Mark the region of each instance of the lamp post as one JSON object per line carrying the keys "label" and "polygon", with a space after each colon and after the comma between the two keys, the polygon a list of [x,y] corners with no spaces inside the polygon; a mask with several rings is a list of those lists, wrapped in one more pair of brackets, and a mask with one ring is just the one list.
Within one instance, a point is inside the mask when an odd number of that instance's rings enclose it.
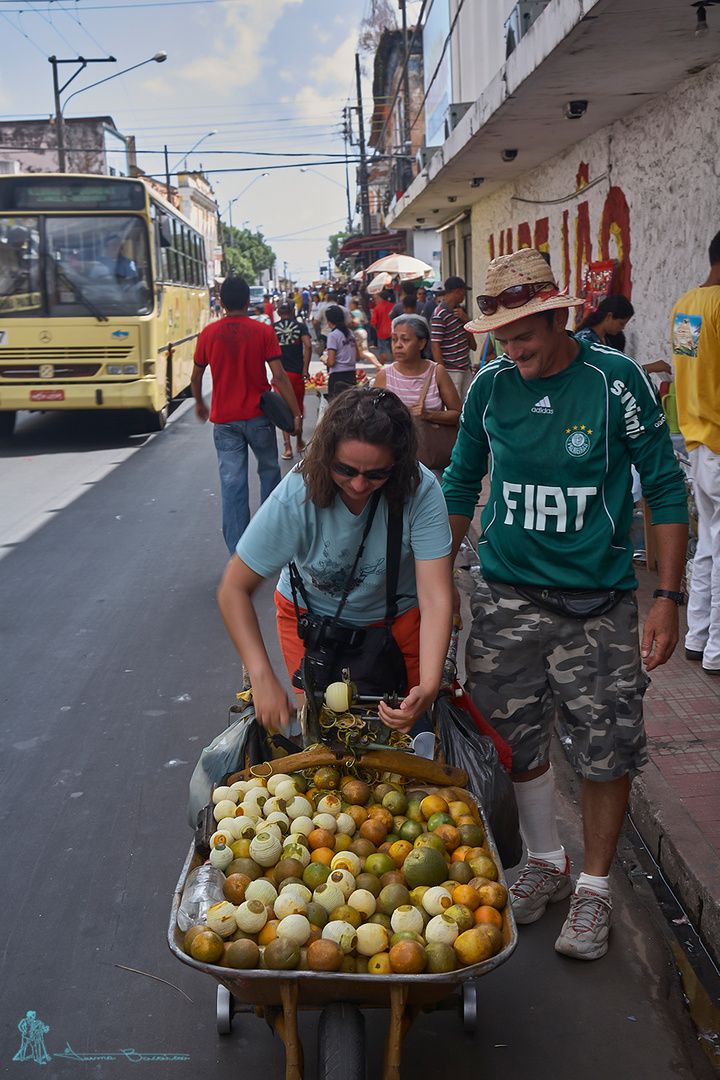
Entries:
{"label": "lamp post", "polygon": [[[197,148],[203,142],[208,138],[217,134],[217,130],[212,130],[204,135],[179,159],[178,164],[187,166],[187,159]],[[177,167],[171,171],[180,171]]]}
{"label": "lamp post", "polygon": [[[150,58],[73,92],[61,106],[60,95],[80,72],[90,63],[101,62],[117,62],[115,57],[96,59],[80,57],[73,59],[59,59],[54,56],[48,58],[53,68],[53,80],[56,116],[58,160],[58,168],[60,172],[66,172],[66,164],[63,110],[74,96],[127,73],[151,62],[163,63],[167,58],[166,51],[160,51]],[[81,64],[78,70],[60,87],[58,81],[57,66],[65,63]]]}
{"label": "lamp post", "polygon": [[303,173],[310,171],[339,186],[345,190],[347,199],[348,223],[348,232],[351,232],[352,222],[352,214],[350,197],[349,180],[344,185],[314,168],[310,167],[300,167],[300,172]]}

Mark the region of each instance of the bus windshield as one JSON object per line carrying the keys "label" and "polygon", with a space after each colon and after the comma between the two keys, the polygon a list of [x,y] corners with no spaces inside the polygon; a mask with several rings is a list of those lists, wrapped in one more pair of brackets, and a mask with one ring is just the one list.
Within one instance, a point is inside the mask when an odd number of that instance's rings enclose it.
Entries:
{"label": "bus windshield", "polygon": [[98,318],[148,314],[152,309],[153,292],[147,230],[142,218],[134,216],[85,215],[0,217],[0,316],[53,317],[94,315]]}

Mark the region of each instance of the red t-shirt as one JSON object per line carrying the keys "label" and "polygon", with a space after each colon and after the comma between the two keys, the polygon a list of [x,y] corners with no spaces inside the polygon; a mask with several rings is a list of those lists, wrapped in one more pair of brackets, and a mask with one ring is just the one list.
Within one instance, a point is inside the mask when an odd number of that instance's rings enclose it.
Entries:
{"label": "red t-shirt", "polygon": [[379,299],[372,313],[371,320],[371,325],[375,327],[377,331],[378,338],[386,340],[391,338],[392,334],[392,323],[390,317],[390,313],[394,306],[390,301]]}
{"label": "red t-shirt", "polygon": [[281,358],[281,350],[275,332],[270,326],[246,316],[227,316],[209,324],[201,333],[197,342],[194,360],[199,367],[210,365],[213,381],[210,422],[223,423],[256,418],[264,415],[259,403],[260,395],[269,388],[265,364]]}

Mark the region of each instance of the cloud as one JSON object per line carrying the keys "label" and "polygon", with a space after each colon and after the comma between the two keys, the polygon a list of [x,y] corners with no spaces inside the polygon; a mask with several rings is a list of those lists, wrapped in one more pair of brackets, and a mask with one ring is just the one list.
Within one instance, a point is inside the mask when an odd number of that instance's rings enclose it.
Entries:
{"label": "cloud", "polygon": [[[308,117],[328,109],[328,105],[344,99],[354,84],[355,51],[357,47],[357,26],[352,26],[347,36],[337,47],[334,52],[317,56],[309,67],[309,82],[298,91],[295,99],[303,114]],[[338,122],[340,122],[341,107],[338,102]]]}
{"label": "cloud", "polygon": [[224,27],[216,39],[211,54],[195,58],[179,73],[180,77],[196,83],[216,93],[225,92],[251,84],[259,78],[269,58],[263,55],[263,50],[272,31],[283,15],[285,8],[292,4],[300,4],[303,0],[273,0],[272,4],[264,0],[225,0],[218,6],[224,13]]}

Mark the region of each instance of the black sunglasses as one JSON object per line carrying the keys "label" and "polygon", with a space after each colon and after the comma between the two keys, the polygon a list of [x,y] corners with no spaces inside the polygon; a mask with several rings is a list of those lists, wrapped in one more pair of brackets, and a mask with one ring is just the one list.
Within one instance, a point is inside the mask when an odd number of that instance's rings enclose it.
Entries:
{"label": "black sunglasses", "polygon": [[389,478],[393,472],[395,467],[394,465],[386,469],[378,469],[363,471],[357,469],[342,462],[334,461],[331,466],[332,470],[339,475],[349,479],[360,476],[369,481],[383,481]]}
{"label": "black sunglasses", "polygon": [[497,295],[477,295],[476,300],[482,314],[488,316],[495,313],[499,305],[507,309],[514,309],[522,306],[530,301],[534,297],[546,290],[548,295],[557,295],[558,291],[555,282],[541,282],[533,283],[529,282],[509,287]]}

